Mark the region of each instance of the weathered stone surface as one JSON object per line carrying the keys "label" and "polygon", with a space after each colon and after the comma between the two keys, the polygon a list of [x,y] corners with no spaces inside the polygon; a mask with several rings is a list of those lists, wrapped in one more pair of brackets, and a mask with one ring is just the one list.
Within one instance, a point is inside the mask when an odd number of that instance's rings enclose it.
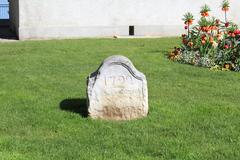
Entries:
{"label": "weathered stone surface", "polygon": [[88,85],[87,89],[88,99],[88,109],[90,117],[94,118],[116,120],[128,120],[140,118],[147,116],[148,112],[148,94],[147,83],[146,78],[144,74],[136,70],[136,69],[128,58],[121,56],[111,56],[104,61],[97,70],[88,77]]}

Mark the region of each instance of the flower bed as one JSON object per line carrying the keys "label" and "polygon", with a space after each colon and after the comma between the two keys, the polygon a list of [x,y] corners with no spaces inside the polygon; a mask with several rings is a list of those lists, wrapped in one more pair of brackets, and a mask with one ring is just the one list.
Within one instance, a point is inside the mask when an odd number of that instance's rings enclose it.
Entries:
{"label": "flower bed", "polygon": [[240,71],[240,31],[235,23],[228,21],[227,14],[230,8],[228,0],[224,0],[222,4],[222,10],[225,15],[224,21],[219,20],[214,17],[210,17],[210,8],[206,5],[202,6],[200,13],[201,17],[197,25],[193,25],[194,19],[193,15],[190,13],[185,13],[183,20],[185,24],[186,34],[182,34],[182,43],[180,48],[175,47],[175,48],[169,55],[169,59],[183,63],[206,67],[213,69],[221,70],[225,70]]}

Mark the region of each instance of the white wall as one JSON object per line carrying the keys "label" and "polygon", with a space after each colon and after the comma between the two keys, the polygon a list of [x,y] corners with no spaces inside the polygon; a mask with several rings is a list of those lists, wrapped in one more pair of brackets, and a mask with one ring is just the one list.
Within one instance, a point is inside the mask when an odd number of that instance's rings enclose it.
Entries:
{"label": "white wall", "polygon": [[[220,7],[222,0],[203,0],[199,1],[195,0],[20,0],[20,12],[19,39],[59,38],[107,36],[118,35],[128,35],[128,25],[135,25],[135,35],[142,35],[167,36],[174,36],[184,32],[183,27],[183,23],[181,19],[183,14],[188,11],[193,12],[195,16],[199,15],[200,6],[206,3],[210,5],[213,11],[211,13],[215,16],[223,18],[223,14]],[[236,0],[230,0],[231,4],[230,17],[239,24],[240,21],[240,1]]]}

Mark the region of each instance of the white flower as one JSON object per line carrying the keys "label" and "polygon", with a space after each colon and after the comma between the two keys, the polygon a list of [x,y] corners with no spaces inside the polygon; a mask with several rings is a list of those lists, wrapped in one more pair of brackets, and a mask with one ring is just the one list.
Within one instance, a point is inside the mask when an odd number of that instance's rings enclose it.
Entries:
{"label": "white flower", "polygon": [[214,40],[212,44],[214,48],[217,48],[218,47],[218,43],[215,41]]}

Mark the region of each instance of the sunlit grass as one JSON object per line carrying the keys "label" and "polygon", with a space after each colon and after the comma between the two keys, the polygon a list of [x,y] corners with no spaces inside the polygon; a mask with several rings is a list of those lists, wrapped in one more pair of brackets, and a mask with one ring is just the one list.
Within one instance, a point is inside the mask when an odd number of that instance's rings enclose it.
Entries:
{"label": "sunlit grass", "polygon": [[[205,68],[200,68],[172,62],[164,55],[180,42],[178,38],[164,38],[160,39],[92,39],[49,41],[32,41],[8,43],[0,43],[0,160],[18,159],[36,159],[168,159],[239,159],[240,155],[240,74],[233,72],[211,71]],[[64,100],[71,99],[75,100],[83,105],[86,98],[86,78],[88,74],[96,70],[102,60],[111,55],[117,54],[126,56],[135,64],[136,68],[145,74],[148,80],[150,112],[147,118],[139,120],[124,122],[111,122],[95,120],[82,117],[77,106],[61,109],[60,105]]]}

